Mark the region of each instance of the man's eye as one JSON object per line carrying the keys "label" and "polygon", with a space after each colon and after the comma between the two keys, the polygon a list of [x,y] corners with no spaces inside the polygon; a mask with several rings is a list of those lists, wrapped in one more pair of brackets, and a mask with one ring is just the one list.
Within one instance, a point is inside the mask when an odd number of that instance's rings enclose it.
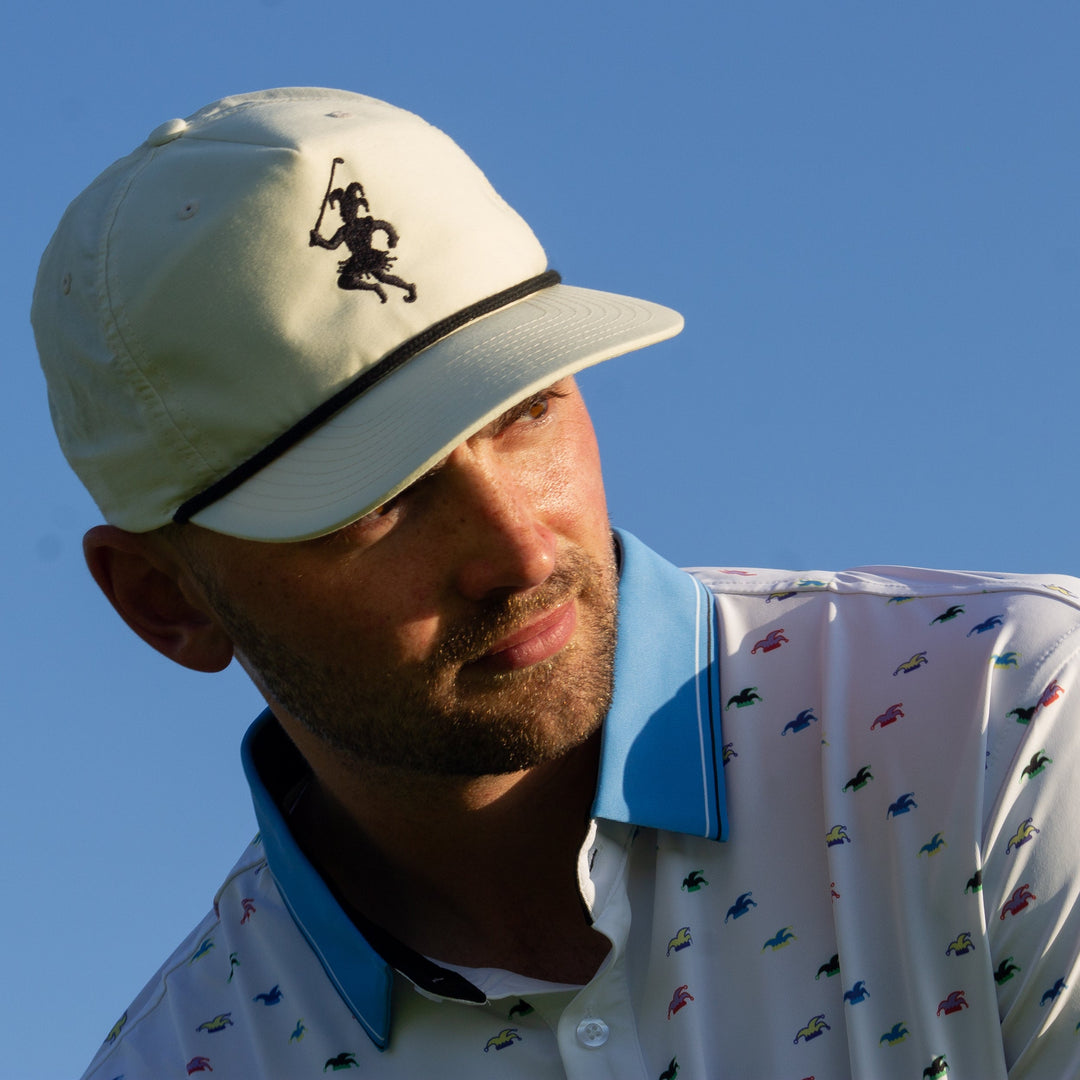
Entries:
{"label": "man's eye", "polygon": [[372,524],[387,516],[395,510],[402,498],[404,492],[401,492],[354,521],[351,525],[361,528],[366,525]]}
{"label": "man's eye", "polygon": [[403,492],[385,502],[368,513],[365,517],[372,520],[384,517],[395,509],[397,505],[402,500]]}
{"label": "man's eye", "polygon": [[495,431],[502,431],[519,421],[537,422],[545,419],[551,411],[553,401],[568,396],[569,392],[552,387],[538,392],[532,397],[521,402],[505,413],[496,423]]}

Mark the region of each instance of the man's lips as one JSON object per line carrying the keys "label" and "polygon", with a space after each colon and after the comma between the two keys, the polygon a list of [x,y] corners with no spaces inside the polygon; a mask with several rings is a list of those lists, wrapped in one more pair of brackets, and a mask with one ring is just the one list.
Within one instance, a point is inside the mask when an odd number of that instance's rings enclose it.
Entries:
{"label": "man's lips", "polygon": [[576,627],[577,615],[576,601],[570,600],[545,613],[539,618],[496,642],[476,663],[481,666],[506,671],[527,667],[548,659],[562,649],[572,636]]}

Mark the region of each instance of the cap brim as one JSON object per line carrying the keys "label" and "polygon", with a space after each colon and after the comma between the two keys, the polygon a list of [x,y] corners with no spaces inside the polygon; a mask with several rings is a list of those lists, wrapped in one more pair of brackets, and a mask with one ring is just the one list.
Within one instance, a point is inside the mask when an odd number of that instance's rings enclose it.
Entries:
{"label": "cap brim", "polygon": [[192,516],[190,520],[208,529],[247,539],[267,541],[299,540],[326,534],[369,512],[416,480],[464,440],[528,395],[588,366],[674,336],[682,329],[683,317],[671,309],[639,299],[560,284],[545,289],[463,327],[425,349],[228,494]]}

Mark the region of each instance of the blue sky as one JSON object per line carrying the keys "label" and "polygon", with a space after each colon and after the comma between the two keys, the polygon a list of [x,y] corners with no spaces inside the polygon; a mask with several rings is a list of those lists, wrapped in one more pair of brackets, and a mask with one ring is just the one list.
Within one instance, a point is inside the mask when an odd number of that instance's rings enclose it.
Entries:
{"label": "blue sky", "polygon": [[0,980],[3,1075],[22,1080],[77,1076],[138,989],[203,912],[255,825],[238,763],[238,741],[260,703],[237,671],[210,678],[174,668],[129,634],[96,591],[81,562],[80,536],[98,515],[55,449],[27,317],[36,263],[66,202],[157,125],[229,93],[275,85],[332,85],[376,95],[418,112],[456,137],[533,227],[566,281],[653,298],[683,311],[688,326],[679,339],[587,372],[582,381],[600,435],[613,519],[680,564],[781,565],[807,570],[880,563],[1078,573],[1075,426],[1080,265],[1080,7],[1063,3],[682,2],[412,3],[325,10],[293,0],[61,3],[45,0],[8,14],[0,54],[6,152],[0,183],[8,210],[1,263],[6,421],[0,430],[8,491],[1,592],[7,814],[0,834],[6,878],[0,902],[5,978]]}

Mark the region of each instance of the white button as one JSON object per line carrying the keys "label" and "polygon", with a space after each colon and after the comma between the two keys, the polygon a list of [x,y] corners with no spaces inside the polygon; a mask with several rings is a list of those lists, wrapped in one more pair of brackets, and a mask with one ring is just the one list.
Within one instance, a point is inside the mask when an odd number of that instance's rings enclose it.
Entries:
{"label": "white button", "polygon": [[185,120],[177,118],[165,122],[154,129],[148,136],[146,142],[153,147],[159,147],[178,138],[189,127]]}
{"label": "white button", "polygon": [[584,1046],[591,1048],[597,1048],[603,1045],[609,1038],[609,1026],[601,1020],[594,1018],[589,1018],[580,1022],[576,1030],[577,1037]]}

